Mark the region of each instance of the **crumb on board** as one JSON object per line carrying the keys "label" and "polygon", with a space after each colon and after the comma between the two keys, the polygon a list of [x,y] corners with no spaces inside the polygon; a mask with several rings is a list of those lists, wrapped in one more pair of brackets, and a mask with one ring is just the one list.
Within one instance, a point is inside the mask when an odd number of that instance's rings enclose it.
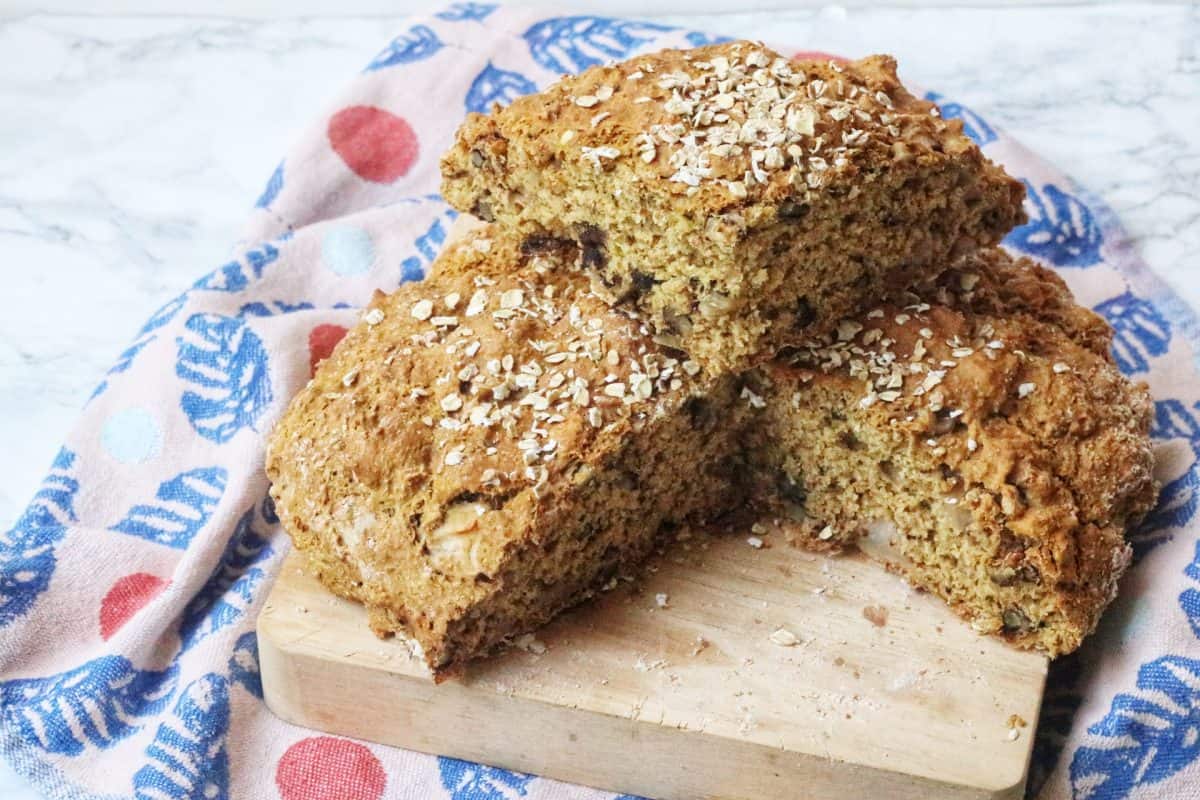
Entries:
{"label": "crumb on board", "polygon": [[875,627],[883,627],[887,624],[888,618],[888,610],[886,607],[877,605],[863,607],[862,612],[863,617],[872,623]]}
{"label": "crumb on board", "polygon": [[1023,717],[1018,714],[1011,714],[1006,721],[1006,726],[1008,729],[1006,736],[1007,741],[1012,742],[1017,740],[1021,734],[1021,728],[1027,727],[1028,723]]}
{"label": "crumb on board", "polygon": [[647,661],[644,654],[639,654],[633,668],[639,672],[649,672],[653,670],[661,669],[667,666],[668,662],[663,659],[656,659],[652,661]]}
{"label": "crumb on board", "polygon": [[779,628],[771,634],[769,638],[772,643],[778,646],[785,647],[793,647],[801,642],[795,634],[785,628]]}
{"label": "crumb on board", "polygon": [[547,649],[546,645],[535,637],[532,633],[527,633],[517,638],[514,643],[516,647],[522,650],[536,655],[540,655],[545,653]]}

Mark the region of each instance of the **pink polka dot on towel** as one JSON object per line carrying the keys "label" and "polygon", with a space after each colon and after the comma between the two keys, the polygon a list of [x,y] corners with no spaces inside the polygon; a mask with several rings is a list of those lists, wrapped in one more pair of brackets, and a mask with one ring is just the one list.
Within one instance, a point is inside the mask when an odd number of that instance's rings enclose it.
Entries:
{"label": "pink polka dot on towel", "polygon": [[279,761],[276,772],[276,783],[283,800],[327,800],[332,797],[341,800],[380,800],[386,785],[386,774],[379,760],[366,746],[349,740],[326,736],[317,736],[304,739],[290,746]]}
{"label": "pink polka dot on towel", "polygon": [[135,615],[166,588],[168,581],[152,574],[139,572],[127,575],[116,581],[103,598],[99,612],[99,626],[102,639],[108,640]]}
{"label": "pink polka dot on towel", "polygon": [[407,174],[417,159],[419,149],[417,136],[407,121],[385,110],[372,106],[352,106],[335,113],[328,123],[328,137],[332,147],[351,170],[365,180],[380,183],[390,183]]}

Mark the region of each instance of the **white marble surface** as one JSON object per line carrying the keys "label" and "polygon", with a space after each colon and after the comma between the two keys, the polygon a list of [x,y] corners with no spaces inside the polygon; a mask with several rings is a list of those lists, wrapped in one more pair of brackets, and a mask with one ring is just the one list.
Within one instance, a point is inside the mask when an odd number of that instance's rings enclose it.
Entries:
{"label": "white marble surface", "polygon": [[[216,17],[45,14],[4,18],[0,9],[0,365],[0,527],[10,526],[102,372],[153,309],[221,260],[254,199],[296,128],[400,27],[398,16],[239,19]],[[1182,5],[1081,5],[1058,7],[953,8],[939,1],[936,8],[828,8],[667,18],[693,27],[853,55],[882,50],[897,54],[905,77],[967,103],[1102,196],[1121,216],[1147,259],[1195,307],[1200,302],[1200,7]],[[24,800],[20,785],[0,768],[0,797]],[[87,8],[93,4],[63,0],[57,8]]]}

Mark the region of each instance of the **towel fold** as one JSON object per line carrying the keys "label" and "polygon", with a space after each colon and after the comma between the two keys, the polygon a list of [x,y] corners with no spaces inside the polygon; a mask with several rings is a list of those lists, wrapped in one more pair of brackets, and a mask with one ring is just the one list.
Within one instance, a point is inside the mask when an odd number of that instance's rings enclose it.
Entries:
{"label": "towel fold", "polygon": [[[444,240],[454,214],[438,197],[438,158],[463,116],[549,84],[560,74],[644,51],[716,41],[716,37],[648,22],[585,16],[555,16],[460,2],[410,26],[385,47],[309,127],[275,170],[253,210],[237,254],[154,313],[97,388],[31,504],[13,529],[0,537],[0,751],[49,798],[99,797],[377,800],[383,798],[478,800],[612,798],[612,793],[302,730],[278,720],[263,706],[253,622],[288,544],[269,501],[262,469],[264,439],[287,403],[374,291],[421,278]],[[956,100],[930,94],[996,160],[1027,183],[1029,220],[1005,244],[1056,266],[1082,302],[1104,315],[1117,331],[1113,351],[1123,372],[1149,382],[1155,393],[1162,505],[1132,533],[1137,562],[1097,634],[1076,654],[1053,664],[1031,771],[1031,792],[1042,798],[1195,798],[1200,774],[1200,549],[1197,538],[1200,383],[1195,317],[1142,263],[1113,215],[1095,199]]]}

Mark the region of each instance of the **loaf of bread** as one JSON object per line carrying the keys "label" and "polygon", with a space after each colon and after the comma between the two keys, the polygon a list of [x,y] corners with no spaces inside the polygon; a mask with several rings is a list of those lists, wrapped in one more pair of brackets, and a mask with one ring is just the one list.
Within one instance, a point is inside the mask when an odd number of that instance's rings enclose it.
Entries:
{"label": "loaf of bread", "polygon": [[848,64],[790,61],[759,44],[742,41],[637,57],[615,65],[594,67],[487,115],[470,114],[442,162],[444,195],[453,206],[517,232],[532,250],[564,239],[578,243],[581,261],[604,297],[636,311],[658,332],[710,370],[737,370],[764,359],[794,335],[826,331],[842,317],[982,246],[994,245],[1022,219],[1023,186],[984,157],[956,120],[942,120],[933,104],[915,97],[900,84],[892,58],[875,56]]}
{"label": "loaf of bread", "polygon": [[803,521],[799,544],[806,547],[857,546],[896,569],[914,585],[938,595],[982,632],[1001,634],[1018,645],[1058,655],[1072,651],[1096,625],[1131,557],[1124,531],[1152,507],[1157,494],[1148,429],[1153,410],[1146,387],[1122,377],[1108,352],[1112,331],[1099,316],[1076,304],[1063,282],[1048,269],[995,248],[969,259],[899,302],[884,303],[843,321],[834,332],[784,353],[761,371],[759,393],[768,400],[754,450],[759,464],[777,470],[767,486],[776,508]]}
{"label": "loaf of bread", "polygon": [[485,229],[443,252],[425,282],[404,284],[393,296],[379,295],[290,407],[272,437],[266,464],[279,517],[316,576],[335,593],[364,603],[377,633],[406,632],[419,644],[430,667],[440,675],[541,624],[637,564],[672,527],[705,519],[737,505],[744,471],[736,468],[738,427],[727,424],[727,410],[734,405],[737,377],[712,378],[696,364],[656,344],[644,324],[596,298],[585,277],[568,269],[577,255],[570,246],[528,255],[515,240]]}
{"label": "loaf of bread", "polygon": [[316,576],[334,592],[365,604],[375,632],[408,634],[439,678],[529,631],[631,570],[682,526],[706,525],[728,513],[790,518],[794,544],[813,550],[861,549],[946,602],[978,629],[1054,656],[1072,651],[1094,629],[1130,559],[1125,533],[1155,502],[1148,389],[1121,376],[1109,353],[1112,332],[1102,319],[1078,304],[1053,272],[994,246],[1022,218],[1022,186],[983,156],[960,128],[900,85],[891,58],[873,57],[850,64],[791,62],[755,43],[735,42],[593,68],[491,114],[470,116],[442,161],[446,199],[491,223],[445,248],[425,281],[379,295],[290,407],[271,438],[266,464],[279,517]]}

